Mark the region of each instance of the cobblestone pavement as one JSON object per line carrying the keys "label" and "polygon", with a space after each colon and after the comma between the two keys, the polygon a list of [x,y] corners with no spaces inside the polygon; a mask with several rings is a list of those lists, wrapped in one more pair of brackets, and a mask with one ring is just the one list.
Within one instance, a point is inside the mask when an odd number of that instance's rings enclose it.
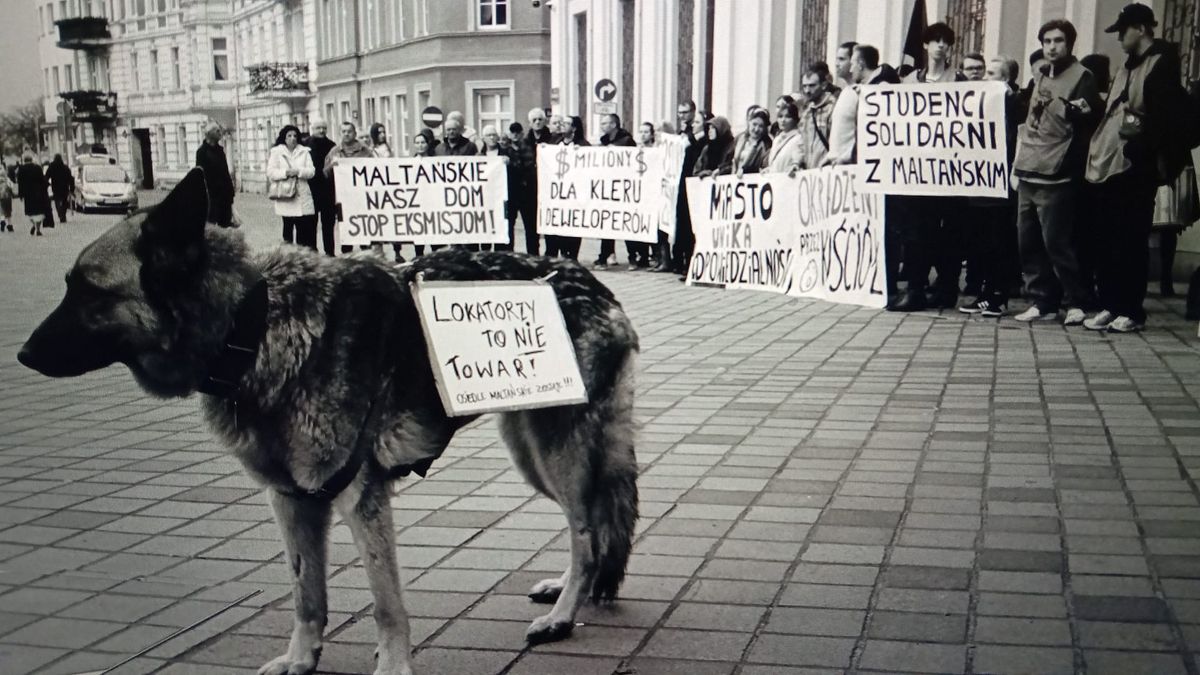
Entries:
{"label": "cobblestone pavement", "polygon": [[[611,608],[585,608],[572,638],[526,650],[526,623],[544,610],[523,596],[534,580],[559,574],[566,562],[562,518],[552,503],[535,497],[511,468],[490,420],[464,429],[429,478],[404,482],[395,505],[419,673],[777,675],[844,672],[1196,674],[1200,644],[1200,414],[1200,342],[1177,302],[1151,301],[1150,331],[1128,337],[931,313],[905,316],[755,293],[685,288],[669,275],[617,272],[602,274],[631,312],[642,337],[639,390],[642,521],[621,600]],[[35,240],[21,232],[0,235],[0,382],[0,672],[74,673],[103,669],[259,588],[263,592],[116,671],[120,673],[243,673],[283,651],[290,628],[288,575],[266,501],[204,429],[194,400],[149,401],[120,366],[74,380],[48,380],[16,364],[17,346],[61,294],[63,273],[77,251],[114,217],[88,215]],[[330,553],[330,621],[321,668],[328,673],[372,671],[371,599],[347,529],[337,526]],[[278,231],[264,200],[242,199],[254,245],[269,246]]]}

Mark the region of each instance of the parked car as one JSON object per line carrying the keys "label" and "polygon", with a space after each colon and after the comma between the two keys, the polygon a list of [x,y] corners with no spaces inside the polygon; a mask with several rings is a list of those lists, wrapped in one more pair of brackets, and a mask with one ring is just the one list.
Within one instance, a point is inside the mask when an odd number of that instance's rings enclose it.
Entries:
{"label": "parked car", "polygon": [[76,177],[75,186],[71,199],[72,209],[81,212],[86,212],[90,209],[110,209],[131,212],[137,209],[139,204],[136,186],[124,169],[114,164],[86,162],[76,167]]}

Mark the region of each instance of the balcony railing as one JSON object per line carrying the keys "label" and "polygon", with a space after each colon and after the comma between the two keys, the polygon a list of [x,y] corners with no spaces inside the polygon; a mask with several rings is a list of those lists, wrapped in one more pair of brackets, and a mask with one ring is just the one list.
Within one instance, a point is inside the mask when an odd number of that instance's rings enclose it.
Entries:
{"label": "balcony railing", "polygon": [[95,49],[110,46],[112,38],[107,18],[101,17],[78,17],[59,20],[55,22],[59,32],[58,47],[66,49]]}
{"label": "balcony railing", "polygon": [[71,117],[74,122],[105,122],[114,121],[118,114],[116,93],[91,90],[81,90],[63,93],[60,96],[71,104]]}
{"label": "balcony railing", "polygon": [[259,96],[287,98],[310,96],[309,81],[309,69],[307,63],[262,63],[247,67],[250,93]]}

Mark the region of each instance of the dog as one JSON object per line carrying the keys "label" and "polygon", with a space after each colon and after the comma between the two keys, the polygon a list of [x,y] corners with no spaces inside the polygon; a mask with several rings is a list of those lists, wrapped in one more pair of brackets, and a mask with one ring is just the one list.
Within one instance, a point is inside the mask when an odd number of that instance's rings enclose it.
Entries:
{"label": "dog", "polygon": [[67,291],[59,306],[36,328],[17,356],[22,364],[54,378],[76,376],[117,363],[126,365],[145,392],[158,397],[182,397],[200,391],[205,420],[269,495],[294,581],[295,622],[287,653],[262,666],[260,674],[308,673],[317,667],[326,619],[326,540],[334,509],[351,529],[374,597],[378,639],[376,675],[411,674],[411,644],[398,571],[389,483],[414,471],[422,476],[469,417],[448,417],[439,398],[409,283],[421,272],[428,281],[533,280],[550,276],[588,393],[588,403],[500,413],[499,426],[515,465],[530,485],[563,508],[569,527],[570,565],[561,577],[538,582],[529,593],[534,601],[555,603],[551,611],[532,622],[526,637],[531,644],[567,638],[582,601],[613,601],[624,576],[638,514],[633,412],[633,369],[639,338],[613,293],[579,264],[513,253],[442,250],[397,268],[368,253],[334,260],[292,245],[252,257],[240,231],[205,226],[207,194],[202,170],[194,169],[156,207],[129,215],[85,248],[66,277]]}

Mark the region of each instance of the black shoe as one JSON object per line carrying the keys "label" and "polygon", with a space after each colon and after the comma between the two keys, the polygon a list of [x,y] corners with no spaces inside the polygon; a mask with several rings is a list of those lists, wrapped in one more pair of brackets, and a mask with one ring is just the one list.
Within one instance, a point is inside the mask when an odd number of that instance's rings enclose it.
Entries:
{"label": "black shoe", "polygon": [[925,295],[922,291],[906,291],[903,295],[900,300],[887,308],[889,311],[908,312],[922,311],[926,308]]}
{"label": "black shoe", "polygon": [[653,272],[660,273],[674,273],[675,271],[672,267],[669,262],[661,262],[650,270]]}
{"label": "black shoe", "polygon": [[998,318],[1004,316],[1006,312],[1006,303],[1002,301],[993,299],[981,301],[978,306],[980,307],[980,315],[984,317],[993,318]]}
{"label": "black shoe", "polygon": [[976,297],[970,297],[963,304],[958,307],[958,311],[965,314],[977,314],[981,313],[986,302]]}

